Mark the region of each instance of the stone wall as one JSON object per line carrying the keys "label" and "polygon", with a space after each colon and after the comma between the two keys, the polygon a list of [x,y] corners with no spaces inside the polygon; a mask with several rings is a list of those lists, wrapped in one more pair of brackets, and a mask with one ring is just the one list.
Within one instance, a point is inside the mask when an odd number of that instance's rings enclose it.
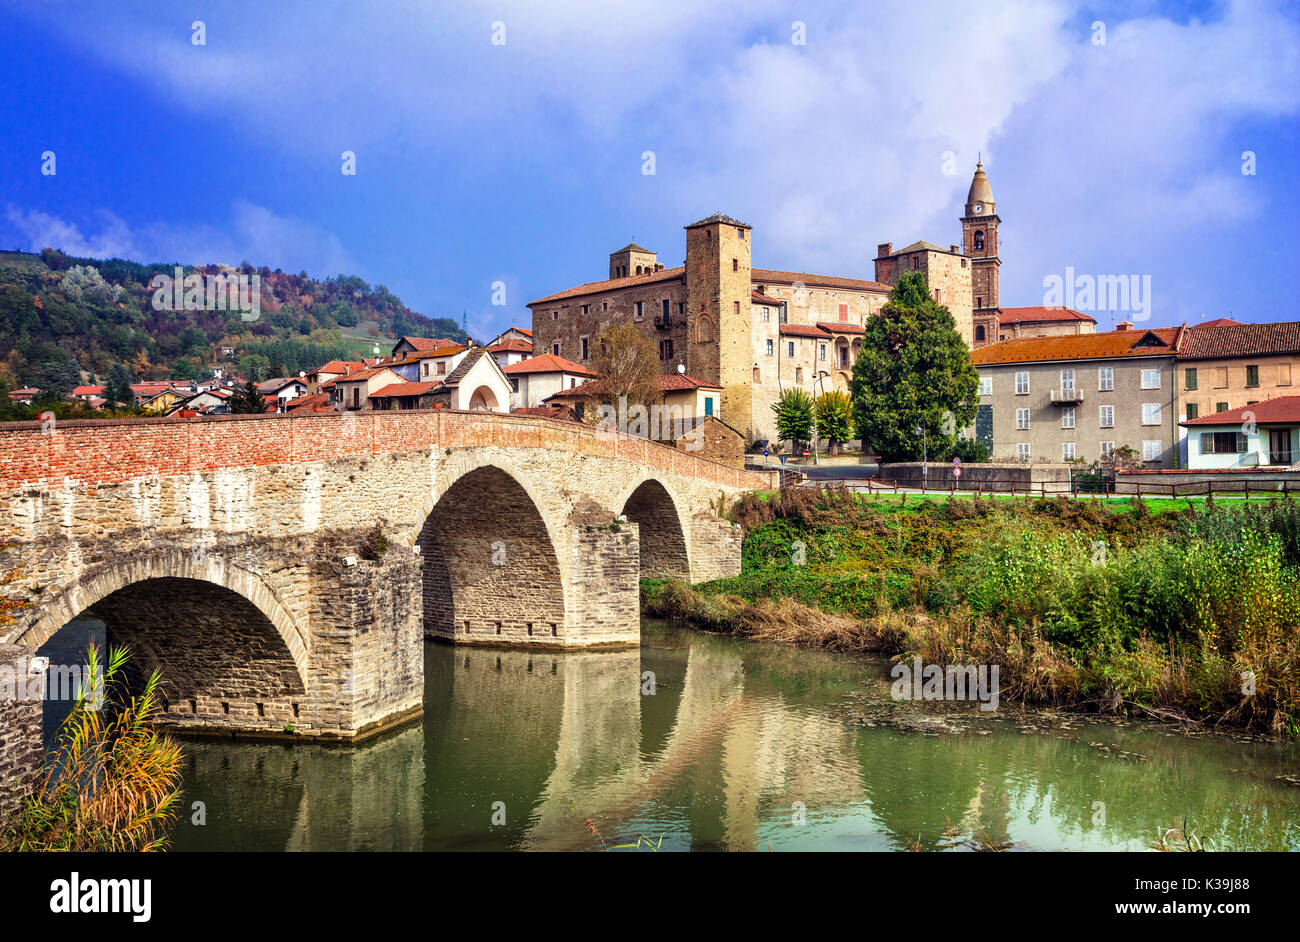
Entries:
{"label": "stone wall", "polygon": [[21,646],[4,644],[0,647],[0,823],[12,812],[22,798],[31,791],[43,769],[42,711],[44,675],[28,675],[33,651]]}
{"label": "stone wall", "polygon": [[[1005,490],[1014,485],[1018,490],[1032,488],[1044,483],[1051,485],[1069,484],[1071,466],[1063,464],[1031,463],[962,463],[961,468],[960,487],[966,490],[979,484]],[[922,462],[892,462],[880,464],[879,476],[883,482],[897,482],[900,486],[919,487],[922,476]],[[954,481],[953,471],[954,466],[949,462],[928,462],[928,486],[947,490]]]}

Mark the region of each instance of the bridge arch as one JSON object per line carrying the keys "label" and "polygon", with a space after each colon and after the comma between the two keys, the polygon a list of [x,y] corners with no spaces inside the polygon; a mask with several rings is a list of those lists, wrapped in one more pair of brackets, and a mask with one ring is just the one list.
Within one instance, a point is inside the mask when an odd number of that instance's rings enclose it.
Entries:
{"label": "bridge arch", "polygon": [[110,563],[90,569],[47,599],[10,635],[12,642],[38,650],[72,619],[87,615],[101,618],[108,624],[111,643],[123,643],[133,652],[132,669],[140,674],[160,665],[171,694],[236,697],[255,699],[304,692],[308,676],[308,645],[306,633],[261,578],[215,554],[179,549],[157,554],[122,554]]}
{"label": "bridge arch", "polygon": [[567,612],[567,584],[556,537],[560,530],[545,502],[545,491],[509,460],[482,452],[461,454],[447,463],[434,491],[436,500],[423,516],[423,523],[415,539],[423,559],[422,581],[425,636],[468,643],[531,644],[564,644]]}
{"label": "bridge arch", "polygon": [[651,476],[646,476],[633,485],[617,505],[629,521],[639,524],[641,577],[672,578],[691,582],[691,573],[688,534],[688,526],[683,517],[681,503],[661,480]]}

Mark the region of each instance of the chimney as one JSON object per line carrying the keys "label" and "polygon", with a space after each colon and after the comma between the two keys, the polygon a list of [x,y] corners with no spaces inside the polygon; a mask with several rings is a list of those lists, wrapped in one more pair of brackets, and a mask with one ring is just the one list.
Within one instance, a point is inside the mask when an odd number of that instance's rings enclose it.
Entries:
{"label": "chimney", "polygon": [[950,251],[954,254],[961,254],[961,249],[959,245],[955,244],[950,244]]}
{"label": "chimney", "polygon": [[1133,323],[1129,321],[1125,320],[1119,322],[1116,326],[1116,331],[1130,331],[1133,327]]}
{"label": "chimney", "polygon": [[879,257],[884,257],[892,254],[892,243],[883,243],[878,244],[877,255]]}

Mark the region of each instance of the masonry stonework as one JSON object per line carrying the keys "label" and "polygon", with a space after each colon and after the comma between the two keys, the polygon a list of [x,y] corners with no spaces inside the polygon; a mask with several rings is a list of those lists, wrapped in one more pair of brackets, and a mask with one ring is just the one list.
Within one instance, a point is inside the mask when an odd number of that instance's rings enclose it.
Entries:
{"label": "masonry stonework", "polygon": [[20,802],[35,786],[42,771],[43,752],[42,729],[42,709],[43,677],[29,675],[32,651],[20,645],[0,644],[0,677],[5,685],[0,688],[0,824],[14,811]]}
{"label": "masonry stonework", "polygon": [[[438,410],[423,412],[69,422],[44,435],[36,422],[0,426],[0,511],[10,543],[0,554],[0,571],[22,570],[10,593],[33,603],[1,640],[34,649],[83,612],[104,619],[111,636],[136,648],[141,668],[159,666],[168,679],[166,721],[181,727],[352,739],[420,710],[424,638],[540,646],[636,645],[639,637],[637,584],[642,534],[649,540],[653,565],[697,581],[739,572],[739,546],[718,537],[717,500],[770,484],[770,476],[717,464],[660,444],[543,419]],[[662,489],[664,513],[645,518],[637,491],[644,486]],[[505,549],[505,566],[492,563],[495,548]],[[619,525],[619,514],[643,517]]]}

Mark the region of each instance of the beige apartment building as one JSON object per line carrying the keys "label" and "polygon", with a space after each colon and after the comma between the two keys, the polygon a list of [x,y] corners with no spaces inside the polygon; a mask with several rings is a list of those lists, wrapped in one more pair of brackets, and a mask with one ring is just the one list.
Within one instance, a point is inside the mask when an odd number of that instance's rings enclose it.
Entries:
{"label": "beige apartment building", "polygon": [[990,447],[993,461],[1059,461],[1077,459],[1092,462],[1125,445],[1135,448],[1148,469],[1175,468],[1179,438],[1178,394],[1175,378],[1175,353],[1184,328],[1179,327],[1007,340],[975,350],[971,358],[980,375],[979,404],[974,434]]}

